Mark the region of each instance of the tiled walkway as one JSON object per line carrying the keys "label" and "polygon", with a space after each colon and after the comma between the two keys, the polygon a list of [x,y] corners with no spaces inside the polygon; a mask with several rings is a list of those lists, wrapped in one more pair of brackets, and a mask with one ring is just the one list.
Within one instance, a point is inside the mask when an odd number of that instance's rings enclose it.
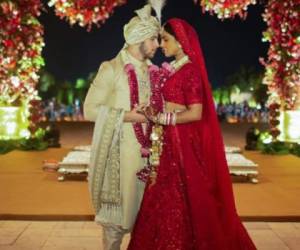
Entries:
{"label": "tiled walkway", "polygon": [[[101,250],[101,229],[93,222],[53,222],[25,221],[0,221],[0,250],[20,250],[22,249],[35,250],[39,249],[46,250]],[[276,223],[254,222],[249,222],[245,224],[248,231],[253,239],[259,250],[300,250],[300,223]],[[121,250],[125,250],[129,239],[129,235],[125,236]]]}

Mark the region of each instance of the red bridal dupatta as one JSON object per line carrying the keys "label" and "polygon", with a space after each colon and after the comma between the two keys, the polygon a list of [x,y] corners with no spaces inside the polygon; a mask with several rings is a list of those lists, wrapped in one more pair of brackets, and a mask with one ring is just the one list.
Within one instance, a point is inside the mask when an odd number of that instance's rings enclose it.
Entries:
{"label": "red bridal dupatta", "polygon": [[[199,40],[196,32],[188,23],[181,19],[173,18],[168,21],[174,31],[176,38],[179,42],[184,50],[185,54],[189,56],[190,61],[198,67],[201,80],[202,102],[203,105],[202,118],[198,123],[199,128],[197,132],[200,138],[201,143],[197,147],[203,161],[203,167],[209,184],[209,188],[213,195],[218,206],[217,210],[220,229],[224,235],[224,244],[221,249],[235,250],[240,249],[246,250],[251,249],[256,249],[237,215],[234,198],[231,180],[224,150],[224,146],[220,128],[217,118],[214,102],[203,55]],[[201,242],[201,236],[205,231],[205,224],[201,220],[205,215],[205,211],[201,216],[200,211],[206,206],[198,201],[197,192],[189,191],[190,206],[192,218],[192,222],[195,234],[195,241],[199,235]],[[190,169],[185,165],[186,175],[189,175],[189,180],[186,184],[188,190],[195,190],[199,181]]]}

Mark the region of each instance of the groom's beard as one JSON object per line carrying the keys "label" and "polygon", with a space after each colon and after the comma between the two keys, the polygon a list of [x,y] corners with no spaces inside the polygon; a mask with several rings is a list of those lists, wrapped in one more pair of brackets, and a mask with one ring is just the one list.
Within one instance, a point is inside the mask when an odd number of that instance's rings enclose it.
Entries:
{"label": "groom's beard", "polygon": [[155,54],[157,49],[150,49],[146,47],[144,41],[142,44],[141,42],[140,49],[139,47],[141,53],[146,61],[146,59],[150,59],[153,58]]}

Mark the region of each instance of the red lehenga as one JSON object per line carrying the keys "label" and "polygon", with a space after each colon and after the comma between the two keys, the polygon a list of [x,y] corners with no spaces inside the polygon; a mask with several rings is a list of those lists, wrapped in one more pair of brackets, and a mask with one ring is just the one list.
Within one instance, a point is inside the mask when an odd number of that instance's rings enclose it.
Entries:
{"label": "red lehenga", "polygon": [[239,218],[236,211],[230,177],[225,157],[223,141],[218,123],[201,49],[196,33],[192,27],[184,21],[179,19],[169,20],[178,40],[191,61],[183,66],[167,80],[162,91],[165,101],[187,105],[198,103],[203,103],[202,121],[194,122],[172,126],[164,126],[164,144],[157,175],[156,183],[152,187],[147,186],[128,249],[135,250],[251,250],[256,248],[248,235]]}

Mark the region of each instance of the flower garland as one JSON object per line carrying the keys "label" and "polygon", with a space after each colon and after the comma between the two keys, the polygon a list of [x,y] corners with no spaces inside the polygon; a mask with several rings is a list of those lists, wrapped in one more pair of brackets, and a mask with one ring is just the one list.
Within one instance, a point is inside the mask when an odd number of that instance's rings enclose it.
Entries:
{"label": "flower garland", "polygon": [[50,7],[54,6],[56,15],[60,17],[61,19],[66,18],[71,25],[77,23],[83,27],[87,26],[88,32],[91,28],[93,23],[98,26],[103,23],[104,23],[107,18],[112,14],[115,7],[126,3],[126,0],[88,0],[90,1],[84,0],[50,0],[48,4]]}
{"label": "flower garland", "polygon": [[[223,19],[228,18],[232,18],[236,15],[238,15],[243,18],[245,18],[246,17],[247,9],[250,4],[255,4],[257,0],[200,0],[200,4],[202,7],[203,11],[209,11],[210,13],[214,13],[216,14],[218,18]],[[199,1],[197,0],[193,1],[196,3]]]}
{"label": "flower garland", "polygon": [[[164,83],[170,74],[169,67],[168,68],[165,63],[164,66],[160,68],[154,65],[149,66],[150,84],[151,91],[150,102],[151,107],[157,112],[162,112],[163,110],[162,88]],[[150,154],[150,145],[151,147],[150,135],[152,131],[153,124],[148,122],[145,134],[141,123],[133,123],[133,127],[135,132],[136,137],[141,146],[141,155],[145,158],[149,158]],[[135,108],[139,103],[138,83],[136,74],[134,68],[132,64],[129,63],[125,65],[125,72],[127,73],[130,91],[130,97],[131,109]],[[146,182],[150,173],[151,169],[150,165],[148,163],[142,170],[137,173],[138,178],[143,181]]]}
{"label": "flower garland", "polygon": [[42,47],[44,46],[43,35],[43,27],[36,18],[40,15],[42,5],[40,0],[26,0],[28,1],[17,0],[13,1],[9,0],[0,1],[0,83],[0,106],[23,105],[28,105],[32,112],[30,118],[31,122],[30,126],[34,127],[39,118],[36,108],[38,107],[37,101],[39,98],[35,87],[39,79],[38,72],[41,67],[44,66],[44,61],[41,55]]}
{"label": "flower garland", "polygon": [[[163,63],[161,68],[156,66],[152,66],[153,70],[150,69],[150,77],[152,93],[152,100],[150,105],[154,110],[155,113],[162,113],[164,110],[164,103],[163,101],[162,92],[164,85],[167,80],[175,71],[169,63]],[[151,152],[149,159],[149,167],[146,171],[142,171],[139,173],[143,178],[146,182],[148,180],[149,176],[153,174],[155,176],[157,172],[157,168],[160,163],[160,158],[163,148],[163,126],[159,124],[153,124],[152,131],[150,136],[151,144],[150,152]],[[152,177],[150,185],[155,182]]]}
{"label": "flower garland", "polygon": [[268,53],[268,58],[265,62],[262,58],[261,61],[266,67],[266,72],[263,81],[268,87],[269,98],[268,99],[268,105],[270,109],[270,117],[271,133],[274,139],[278,136],[280,132],[277,128],[278,123],[279,109],[290,110],[294,109],[297,99],[297,93],[300,86],[300,13],[299,15],[300,4],[300,0],[291,0],[283,1],[269,0],[263,17],[269,28],[263,33],[263,41],[270,42],[270,47]]}
{"label": "flower garland", "polygon": [[[134,67],[132,64],[129,63],[125,65],[125,72],[127,72],[130,91],[130,99],[131,109],[133,109],[139,105],[139,99],[138,84],[137,77],[135,72]],[[141,151],[142,157],[148,157],[150,152],[149,151],[150,141],[149,139],[151,131],[151,125],[150,127],[148,123],[147,125],[146,132],[145,134],[141,123],[133,123],[133,126],[136,137],[141,146]]]}
{"label": "flower garland", "polygon": [[163,112],[164,105],[162,95],[162,88],[163,88],[166,81],[174,71],[174,69],[167,63],[163,63],[161,68],[155,65],[151,65],[149,68],[150,79],[151,87],[151,94],[150,103],[151,107],[155,109],[155,112]]}

